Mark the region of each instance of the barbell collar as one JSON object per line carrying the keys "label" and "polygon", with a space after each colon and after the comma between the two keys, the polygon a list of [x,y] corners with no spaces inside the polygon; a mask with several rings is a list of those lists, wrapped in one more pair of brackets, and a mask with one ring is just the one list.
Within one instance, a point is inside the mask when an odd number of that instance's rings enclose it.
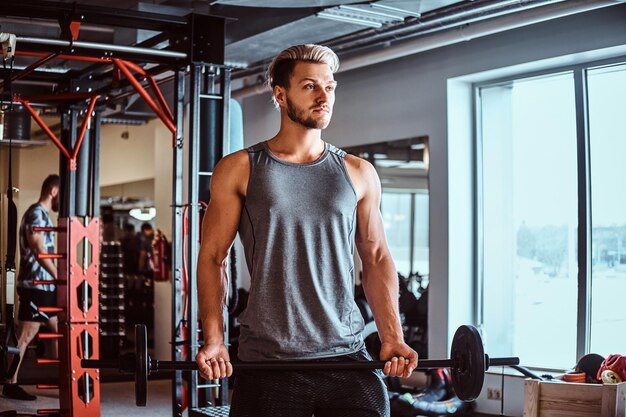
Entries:
{"label": "barbell collar", "polygon": [[492,366],[510,366],[519,365],[520,361],[519,357],[507,357],[491,358],[485,354],[486,360],[485,359],[486,369]]}

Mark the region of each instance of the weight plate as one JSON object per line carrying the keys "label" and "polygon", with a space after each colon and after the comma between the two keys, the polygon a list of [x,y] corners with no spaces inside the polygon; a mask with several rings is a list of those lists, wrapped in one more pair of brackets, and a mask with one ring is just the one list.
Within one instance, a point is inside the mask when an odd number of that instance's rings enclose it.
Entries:
{"label": "weight plate", "polygon": [[149,359],[147,349],[147,330],[145,325],[137,324],[135,327],[135,352],[136,358],[135,381],[135,394],[136,406],[146,406],[147,400],[147,384],[149,367],[148,364]]}
{"label": "weight plate", "polygon": [[453,365],[451,369],[452,375],[452,384],[456,394],[462,401],[473,401],[480,394],[484,382],[485,370],[485,356],[484,349],[481,337],[478,331],[474,326],[464,325],[458,328],[455,334],[452,342],[450,359]]}

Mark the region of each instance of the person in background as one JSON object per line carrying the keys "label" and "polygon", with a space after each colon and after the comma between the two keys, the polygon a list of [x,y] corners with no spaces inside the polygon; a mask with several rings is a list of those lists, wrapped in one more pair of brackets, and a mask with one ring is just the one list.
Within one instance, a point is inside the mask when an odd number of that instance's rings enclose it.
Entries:
{"label": "person in background", "polygon": [[140,244],[139,239],[135,232],[135,228],[133,224],[129,223],[125,223],[123,227],[123,235],[120,241],[123,259],[123,267],[125,275],[136,275],[139,270],[139,262]]}
{"label": "person in background", "polygon": [[152,269],[151,265],[152,247],[152,243],[154,236],[154,231],[152,225],[146,222],[141,225],[141,230],[139,234],[139,250],[138,267],[139,273],[152,279]]}
{"label": "person in background", "polygon": [[[20,257],[20,265],[17,283],[17,291],[19,298],[18,322],[17,326],[18,344],[21,365],[28,346],[40,330],[41,325],[45,325],[51,332],[58,333],[58,320],[56,314],[39,312],[39,307],[57,306],[56,287],[53,282],[57,279],[57,267],[52,259],[41,259],[36,255],[55,252],[54,233],[50,231],[33,231],[34,227],[54,227],[50,217],[50,212],[59,212],[59,189],[60,179],[58,175],[52,174],[44,180],[38,202],[30,206],[25,213],[20,224],[19,233]],[[19,365],[16,372],[4,386],[2,392],[5,397],[18,400],[35,400],[36,396],[29,394],[17,384]],[[35,281],[51,281],[47,284],[35,283]],[[56,358],[56,341],[52,355]]]}

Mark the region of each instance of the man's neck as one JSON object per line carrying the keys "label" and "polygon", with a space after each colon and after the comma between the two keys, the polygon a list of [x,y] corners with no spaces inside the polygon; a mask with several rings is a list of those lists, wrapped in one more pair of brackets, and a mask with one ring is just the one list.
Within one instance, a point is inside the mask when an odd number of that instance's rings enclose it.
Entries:
{"label": "man's neck", "polygon": [[45,208],[47,212],[50,212],[51,210],[51,199],[47,198],[40,198],[38,202]]}

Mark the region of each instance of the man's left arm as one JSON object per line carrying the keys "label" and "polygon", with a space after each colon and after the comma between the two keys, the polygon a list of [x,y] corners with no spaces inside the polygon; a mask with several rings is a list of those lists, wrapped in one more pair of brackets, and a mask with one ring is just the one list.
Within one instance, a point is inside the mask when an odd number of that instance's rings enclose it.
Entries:
{"label": "man's left arm", "polygon": [[382,218],[380,211],[381,191],[379,178],[373,166],[365,161],[360,161],[358,172],[358,186],[362,194],[357,207],[357,219],[356,246],[363,265],[362,282],[367,300],[372,310],[382,345],[380,355],[381,360],[388,361],[383,370],[386,375],[408,377],[417,366],[417,353],[405,343],[399,316],[398,297],[398,276],[386,241]]}

